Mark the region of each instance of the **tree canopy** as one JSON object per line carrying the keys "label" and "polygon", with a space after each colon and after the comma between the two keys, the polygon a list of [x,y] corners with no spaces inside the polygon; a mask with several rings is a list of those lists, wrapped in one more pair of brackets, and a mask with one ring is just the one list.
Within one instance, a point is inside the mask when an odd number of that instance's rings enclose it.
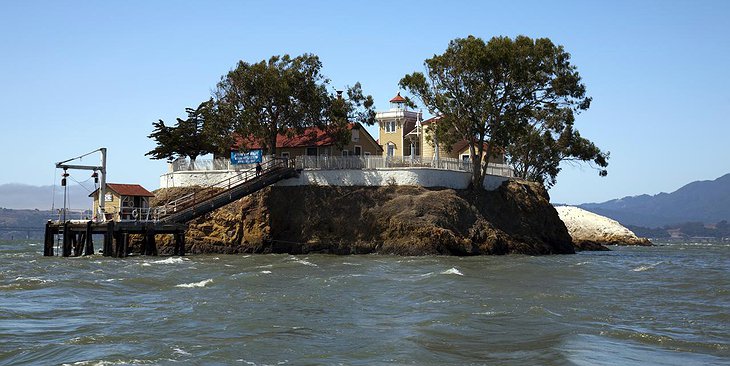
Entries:
{"label": "tree canopy", "polygon": [[589,141],[581,137],[573,128],[574,113],[590,108],[591,98],[586,96],[586,89],[576,68],[570,62],[570,55],[560,46],[556,46],[547,38],[532,39],[525,36],[518,36],[514,40],[508,37],[495,37],[485,43],[482,39],[470,36],[452,40],[444,53],[425,60],[426,73],[414,72],[401,79],[399,84],[417,98],[431,113],[442,117],[433,131],[435,138],[442,142],[462,140],[468,141],[473,165],[473,185],[481,188],[490,158],[501,148],[513,162],[524,165],[526,169],[517,169],[518,175],[525,171],[525,176],[550,184],[554,182],[560,160],[592,161],[604,168],[607,164],[608,154],[604,154]]}
{"label": "tree canopy", "polygon": [[210,100],[200,104],[196,109],[190,108],[186,108],[186,112],[188,116],[186,119],[177,118],[175,126],[167,126],[161,119],[153,124],[154,130],[148,137],[156,141],[157,145],[154,149],[145,154],[153,159],[165,159],[171,161],[179,157],[189,157],[191,161],[195,161],[197,157],[214,151],[214,147],[211,141],[214,132],[206,128],[206,117],[211,104]]}
{"label": "tree canopy", "polygon": [[216,92],[216,102],[229,120],[231,130],[237,134],[260,142],[268,153],[272,155],[276,153],[276,138],[278,134],[291,136],[302,133],[305,128],[315,126],[326,129],[336,137],[337,145],[342,146],[350,137],[347,123],[354,121],[373,125],[375,113],[372,109],[373,104],[372,97],[363,95],[359,82],[347,90],[347,98],[343,98],[340,93],[328,93],[329,80],[321,74],[322,63],[316,55],[305,54],[293,58],[288,55],[272,56],[268,61],[264,60],[257,63],[239,62],[236,67],[223,77],[219,83]]}
{"label": "tree canopy", "polygon": [[208,153],[226,155],[234,144],[236,135],[261,144],[268,154],[276,154],[276,138],[278,134],[291,136],[302,133],[305,128],[312,127],[322,128],[335,138],[335,145],[340,148],[350,141],[349,122],[357,122],[369,125],[376,123],[373,98],[364,94],[359,82],[343,91],[333,92],[328,91],[330,81],[321,74],[322,65],[317,55],[306,54],[292,58],[288,55],[276,56],[256,63],[238,62],[235,68],[222,76],[212,98],[202,103],[195,109],[187,108],[188,119],[178,119],[176,127],[166,126],[163,120],[153,123],[154,131],[148,136],[157,142],[156,148],[146,154],[155,159],[165,159],[172,160],[179,156],[188,156],[193,160],[198,156]]}

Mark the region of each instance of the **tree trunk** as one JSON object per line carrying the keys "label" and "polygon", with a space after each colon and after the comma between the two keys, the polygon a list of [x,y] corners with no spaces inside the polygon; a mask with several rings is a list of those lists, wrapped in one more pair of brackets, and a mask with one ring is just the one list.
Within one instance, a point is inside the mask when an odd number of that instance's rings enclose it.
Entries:
{"label": "tree trunk", "polygon": [[481,158],[482,160],[481,154],[478,154],[478,151],[475,151],[475,147],[472,139],[470,143],[470,152],[472,159],[472,183],[475,189],[480,189],[483,185],[483,177],[481,169]]}

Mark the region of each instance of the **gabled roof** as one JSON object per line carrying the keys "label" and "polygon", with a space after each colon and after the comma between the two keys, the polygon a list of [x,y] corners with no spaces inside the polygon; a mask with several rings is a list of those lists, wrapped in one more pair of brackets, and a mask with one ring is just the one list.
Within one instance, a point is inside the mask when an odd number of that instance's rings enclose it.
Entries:
{"label": "gabled roof", "polygon": [[[133,196],[150,197],[154,197],[154,194],[153,194],[140,185],[136,184],[127,184],[107,183],[107,190],[110,190],[122,196]],[[96,195],[99,189],[97,189],[88,196],[92,197]]]}
{"label": "gabled roof", "polygon": [[405,103],[406,101],[406,99],[401,96],[399,92],[398,92],[396,96],[389,101],[392,103]]}
{"label": "gabled roof", "polygon": [[[294,135],[290,137],[285,134],[278,134],[276,141],[276,148],[292,148],[315,147],[320,147],[333,146],[336,142],[334,137],[327,131],[317,127],[308,127],[300,134]],[[263,147],[262,143],[250,137],[244,138],[237,135],[233,149],[235,150],[244,147],[248,149],[259,149]],[[357,123],[348,123],[348,130],[356,129],[365,132],[371,140],[375,141],[361,124]]]}

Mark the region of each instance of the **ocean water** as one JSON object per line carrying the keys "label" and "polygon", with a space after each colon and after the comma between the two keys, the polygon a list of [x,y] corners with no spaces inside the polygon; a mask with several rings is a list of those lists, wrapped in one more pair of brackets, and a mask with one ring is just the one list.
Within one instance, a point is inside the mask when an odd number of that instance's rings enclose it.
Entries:
{"label": "ocean water", "polygon": [[97,256],[74,258],[43,258],[41,243],[29,241],[0,242],[0,365],[321,365],[730,365],[730,243],[674,243],[651,247],[619,247],[610,252],[590,252],[560,256],[430,257],[291,255],[215,255],[179,257],[137,257],[114,259]]}

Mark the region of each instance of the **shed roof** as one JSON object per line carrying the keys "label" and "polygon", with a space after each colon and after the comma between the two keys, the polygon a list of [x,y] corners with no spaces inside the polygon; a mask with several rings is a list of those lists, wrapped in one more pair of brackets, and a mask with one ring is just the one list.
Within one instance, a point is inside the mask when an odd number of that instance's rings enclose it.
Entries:
{"label": "shed roof", "polygon": [[[112,191],[122,196],[132,196],[151,197],[155,197],[152,193],[140,185],[138,184],[127,184],[107,183],[107,189]],[[98,188],[88,196],[91,197],[98,193]]]}

